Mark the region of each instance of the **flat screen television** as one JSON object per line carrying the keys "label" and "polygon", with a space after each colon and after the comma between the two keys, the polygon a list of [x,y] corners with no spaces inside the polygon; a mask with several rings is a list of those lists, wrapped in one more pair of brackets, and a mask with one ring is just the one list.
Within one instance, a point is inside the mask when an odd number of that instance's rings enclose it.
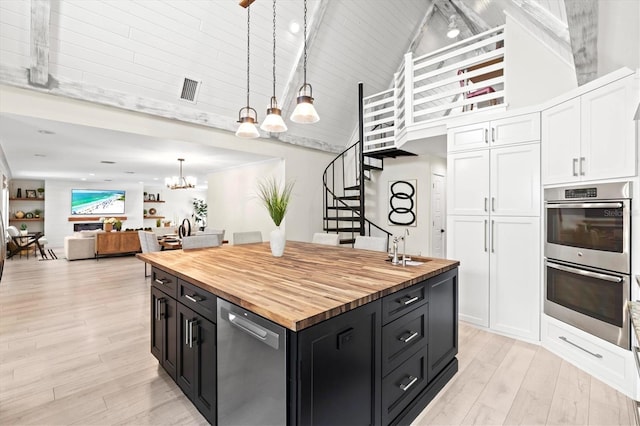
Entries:
{"label": "flat screen television", "polygon": [[100,216],[117,215],[121,215],[125,213],[125,190],[84,189],[71,189],[71,215],[95,215]]}

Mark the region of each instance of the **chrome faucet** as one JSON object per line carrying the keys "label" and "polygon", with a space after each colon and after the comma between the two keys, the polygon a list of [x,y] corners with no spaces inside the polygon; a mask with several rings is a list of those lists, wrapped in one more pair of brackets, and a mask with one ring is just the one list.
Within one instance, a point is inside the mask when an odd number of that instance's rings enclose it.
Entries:
{"label": "chrome faucet", "polygon": [[398,257],[398,243],[399,237],[393,237],[393,257],[391,262],[393,265],[397,265],[400,263]]}
{"label": "chrome faucet", "polygon": [[407,257],[406,254],[406,238],[409,234],[408,228],[407,230],[405,227],[405,231],[404,234],[401,238],[403,242],[403,250],[402,265],[405,266],[406,266]]}

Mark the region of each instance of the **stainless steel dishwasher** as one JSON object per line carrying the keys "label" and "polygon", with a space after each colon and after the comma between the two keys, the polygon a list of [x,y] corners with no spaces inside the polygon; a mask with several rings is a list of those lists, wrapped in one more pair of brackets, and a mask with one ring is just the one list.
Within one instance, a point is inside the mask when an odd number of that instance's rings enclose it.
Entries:
{"label": "stainless steel dishwasher", "polygon": [[218,298],[217,306],[218,392],[218,424],[222,426],[227,425],[240,426],[261,425],[286,425],[286,329],[238,306]]}

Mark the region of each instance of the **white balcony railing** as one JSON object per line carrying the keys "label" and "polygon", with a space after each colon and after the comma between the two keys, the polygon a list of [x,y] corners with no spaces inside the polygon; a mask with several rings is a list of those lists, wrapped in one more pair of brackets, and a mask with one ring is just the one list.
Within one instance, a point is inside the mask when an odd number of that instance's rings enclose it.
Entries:
{"label": "white balcony railing", "polygon": [[394,75],[394,88],[363,98],[364,120],[364,151],[373,151],[395,147],[399,134],[412,126],[438,121],[451,116],[471,113],[478,110],[495,107],[504,104],[505,95],[504,82],[504,25],[453,44],[423,56],[413,58],[411,53],[406,54],[404,63],[399,72]]}

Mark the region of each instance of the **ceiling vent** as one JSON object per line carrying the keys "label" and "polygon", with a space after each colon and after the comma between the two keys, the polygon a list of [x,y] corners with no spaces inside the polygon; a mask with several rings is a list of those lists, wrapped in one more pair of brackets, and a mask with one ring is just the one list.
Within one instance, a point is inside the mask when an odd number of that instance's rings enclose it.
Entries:
{"label": "ceiling vent", "polygon": [[179,98],[192,103],[196,103],[199,90],[201,85],[201,81],[193,78],[188,77],[184,77],[184,78]]}

